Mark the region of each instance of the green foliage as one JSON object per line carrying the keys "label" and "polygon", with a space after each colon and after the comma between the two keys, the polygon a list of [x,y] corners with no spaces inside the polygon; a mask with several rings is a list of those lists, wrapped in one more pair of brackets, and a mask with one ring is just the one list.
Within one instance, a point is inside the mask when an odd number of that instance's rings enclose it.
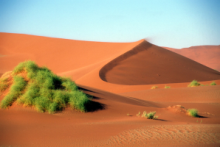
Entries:
{"label": "green foliage", "polygon": [[17,74],[25,70],[27,72],[35,72],[38,68],[38,66],[34,63],[36,62],[30,61],[25,61],[27,62],[23,62],[19,64],[14,68],[13,73],[13,74]]}
{"label": "green foliage", "polygon": [[7,82],[7,78],[3,78],[1,79],[0,80],[0,92],[2,92],[6,90],[9,86],[9,84]]}
{"label": "green foliage", "polygon": [[89,100],[86,94],[80,91],[72,91],[74,92],[70,92],[69,95],[69,103],[71,107],[71,108],[75,109],[79,109],[80,111],[85,112],[86,110],[85,106],[88,102],[89,104]]}
{"label": "green foliage", "polygon": [[194,87],[202,85],[198,82],[199,81],[194,80],[187,86],[190,87]]}
{"label": "green foliage", "polygon": [[210,85],[213,86],[217,85],[214,80]]}
{"label": "green foliage", "polygon": [[19,64],[14,68],[13,73],[13,74],[17,74],[23,71],[25,66],[25,62],[23,62]]}
{"label": "green foliage", "polygon": [[138,112],[139,113],[135,115],[137,116],[140,116],[141,112]]}
{"label": "green foliage", "polygon": [[5,91],[8,87],[9,85],[6,83],[0,82],[0,92]]}
{"label": "green foliage", "polygon": [[64,78],[63,81],[62,86],[65,87],[66,90],[69,91],[75,91],[77,88],[76,84],[72,81],[70,81],[72,80],[68,78]]}
{"label": "green foliage", "polygon": [[195,109],[189,109],[187,110],[188,114],[189,115],[193,117],[197,117],[198,115],[198,111]]}
{"label": "green foliage", "polygon": [[[54,113],[62,110],[69,105],[71,108],[79,110],[82,112],[86,112],[87,111],[86,107],[90,100],[87,95],[80,91],[78,89],[75,83],[68,78],[63,78],[59,77],[51,72],[48,68],[44,67],[40,68],[32,61],[28,61],[21,63],[13,70],[14,78],[14,83],[11,88],[10,93],[2,100],[1,104],[1,108],[5,108],[9,106],[16,100],[17,103],[26,106],[33,106],[40,112],[45,112]],[[28,81],[27,87],[26,83],[22,77],[15,75],[26,70]]]}
{"label": "green foliage", "polygon": [[147,113],[145,110],[142,115],[142,117],[144,117],[148,119],[157,119],[158,117],[159,116],[155,116],[156,112],[151,112]]}
{"label": "green foliage", "polygon": [[2,108],[6,108],[12,105],[13,102],[21,95],[23,90],[24,90],[27,83],[24,79],[23,77],[19,76],[15,76],[13,77],[14,81],[14,84],[11,86],[9,94],[7,95],[6,96],[1,102],[0,107]]}
{"label": "green foliage", "polygon": [[152,86],[151,89],[157,89],[159,87],[157,86]]}
{"label": "green foliage", "polygon": [[166,86],[163,88],[168,89],[172,87],[168,86],[164,85]]}

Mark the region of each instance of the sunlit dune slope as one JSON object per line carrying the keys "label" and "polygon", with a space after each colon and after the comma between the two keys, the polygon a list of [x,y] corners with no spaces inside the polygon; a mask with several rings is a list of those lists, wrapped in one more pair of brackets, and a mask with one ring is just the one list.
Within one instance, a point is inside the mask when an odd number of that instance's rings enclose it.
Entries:
{"label": "sunlit dune slope", "polygon": [[[30,35],[19,34],[5,33],[0,33],[0,75],[4,73],[13,69],[17,64],[26,60],[31,60],[35,61],[38,65],[42,66],[46,66],[50,69],[57,74],[68,76],[72,77],[72,73],[77,78],[88,72],[90,70],[85,70],[80,73],[78,71],[76,76],[74,70],[81,68],[90,66],[98,63],[105,59],[110,57],[118,52],[123,49],[127,45],[131,43],[114,43],[100,42],[82,41],[54,38],[38,36]],[[93,69],[95,68],[93,65]]]}
{"label": "sunlit dune slope", "polygon": [[206,45],[202,46],[195,46],[187,48],[179,49],[165,48],[167,49],[184,56],[202,64],[216,70],[220,71],[220,45],[216,46]]}
{"label": "sunlit dune slope", "polygon": [[117,84],[130,85],[138,85],[153,84],[174,83],[178,83],[189,82],[195,79],[201,81],[207,81],[211,80],[220,79],[220,73],[214,70],[196,62],[185,57],[165,49],[152,44],[146,41],[144,41],[129,51],[108,63],[100,71],[100,75],[101,79],[108,82]]}

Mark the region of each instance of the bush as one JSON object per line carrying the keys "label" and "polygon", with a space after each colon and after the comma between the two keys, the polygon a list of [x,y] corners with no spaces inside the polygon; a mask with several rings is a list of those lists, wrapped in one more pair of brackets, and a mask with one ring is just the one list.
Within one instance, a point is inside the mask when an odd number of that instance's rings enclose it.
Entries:
{"label": "bush", "polygon": [[198,115],[198,111],[195,109],[189,109],[187,110],[188,114],[189,115],[193,117],[197,117]]}
{"label": "bush", "polygon": [[[78,89],[75,83],[71,79],[59,77],[51,72],[48,68],[44,67],[40,68],[32,61],[25,61],[27,62],[20,63],[13,71],[14,78],[14,82],[12,86],[8,95],[2,100],[1,104],[1,108],[6,108],[11,105],[15,101],[24,106],[33,106],[40,112],[45,112],[54,113],[62,110],[69,105],[71,108],[79,110],[82,112],[86,112],[87,111],[86,107],[90,100],[87,95],[80,91]],[[27,74],[28,84],[23,77],[16,75],[21,72],[23,71]]]}
{"label": "bush", "polygon": [[75,109],[79,109],[80,111],[85,112],[86,110],[85,106],[88,102],[89,104],[89,100],[87,96],[87,95],[80,91],[73,91],[75,92],[70,92],[69,103],[71,107],[71,108]]}
{"label": "bush", "polygon": [[214,80],[210,85],[213,86],[217,85]]}
{"label": "bush", "polygon": [[66,90],[69,91],[75,91],[77,88],[76,84],[72,81],[70,81],[72,80],[68,78],[64,78],[63,81],[62,86],[65,87]]}
{"label": "bush", "polygon": [[147,113],[145,110],[142,115],[142,117],[144,117],[148,119],[157,119],[158,117],[159,116],[155,116],[156,112],[153,112]]}
{"label": "bush", "polygon": [[159,87],[157,86],[152,86],[151,89],[157,89]]}
{"label": "bush", "polygon": [[166,86],[163,88],[168,89],[172,87],[168,86],[164,85]]}
{"label": "bush", "polygon": [[14,76],[14,84],[11,86],[10,91],[4,98],[1,102],[0,107],[2,108],[6,108],[12,105],[13,102],[21,95],[23,90],[24,90],[27,83],[24,79],[23,77],[19,76]]}
{"label": "bush", "polygon": [[0,92],[2,92],[6,90],[9,86],[9,84],[7,82],[7,78],[3,78],[1,79],[0,80]]}
{"label": "bush", "polygon": [[137,116],[140,116],[141,114],[141,112],[137,112],[139,113],[135,115]]}
{"label": "bush", "polygon": [[187,86],[190,87],[194,87],[202,85],[198,82],[199,81],[194,80]]}

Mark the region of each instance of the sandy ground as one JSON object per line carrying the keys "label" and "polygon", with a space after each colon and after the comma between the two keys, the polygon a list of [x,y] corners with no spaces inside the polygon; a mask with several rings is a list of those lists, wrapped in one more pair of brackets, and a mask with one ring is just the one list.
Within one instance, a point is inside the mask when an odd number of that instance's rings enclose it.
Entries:
{"label": "sandy ground", "polygon": [[[34,147],[65,146],[86,146],[90,147],[101,146],[177,146],[207,147],[211,146],[216,147],[220,147],[220,73],[205,64],[206,58],[204,57],[203,63],[198,63],[180,55],[149,43],[144,40],[128,43],[112,43],[79,41],[9,33],[0,33],[0,75],[13,69],[19,62],[27,60],[34,60],[37,64],[46,66],[59,75],[68,76],[75,80],[80,89],[93,96],[94,105],[97,105],[97,109],[87,113],[81,113],[68,108],[61,112],[55,114],[39,113],[32,108],[24,108],[15,104],[6,110],[0,109],[0,146]],[[144,111],[155,111],[159,119],[151,120],[136,115]],[[214,86],[186,87],[194,79],[198,80],[201,84],[208,85],[214,80],[218,85]],[[191,108],[196,108],[199,112],[200,117],[195,118],[186,115],[185,110]],[[0,94],[1,101],[7,93],[8,90]],[[169,89],[164,89],[165,84],[172,87]],[[159,86],[156,90],[150,88],[155,85]],[[213,56],[213,61],[218,61],[215,56]]]}

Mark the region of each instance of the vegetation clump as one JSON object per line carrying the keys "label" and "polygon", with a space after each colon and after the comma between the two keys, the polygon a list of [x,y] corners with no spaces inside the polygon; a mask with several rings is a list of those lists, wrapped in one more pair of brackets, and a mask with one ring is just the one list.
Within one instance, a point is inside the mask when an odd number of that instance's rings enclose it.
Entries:
{"label": "vegetation clump", "polygon": [[194,80],[187,86],[190,87],[196,87],[201,85],[198,81]]}
{"label": "vegetation clump", "polygon": [[157,113],[154,111],[155,112],[151,112],[147,113],[145,110],[142,115],[142,117],[149,119],[157,119],[159,117],[154,115]]}
{"label": "vegetation clump", "polygon": [[7,79],[5,78],[1,79],[0,80],[0,92],[2,92],[6,90],[9,86],[8,82],[7,84]]}
{"label": "vegetation clump", "polygon": [[168,89],[172,87],[165,85],[165,87],[163,88]]}
{"label": "vegetation clump", "polygon": [[54,113],[57,111],[63,110],[65,107],[69,106],[74,109],[78,110],[82,112],[86,112],[87,111],[86,107],[90,100],[86,94],[81,91],[79,91],[75,83],[68,78],[59,77],[51,72],[48,68],[44,67],[39,67],[32,61],[27,61],[21,63],[15,67],[12,73],[14,82],[11,87],[9,92],[0,103],[0,108],[6,108],[12,105],[12,103],[16,101],[19,104],[26,106],[31,106],[36,107],[37,111],[44,112]]}
{"label": "vegetation clump", "polygon": [[141,112],[137,112],[139,113],[135,115],[137,116],[140,116],[141,114]]}
{"label": "vegetation clump", "polygon": [[213,86],[217,85],[214,80],[210,85]]}
{"label": "vegetation clump", "polygon": [[198,110],[196,109],[188,109],[187,112],[189,116],[196,117],[198,116]]}
{"label": "vegetation clump", "polygon": [[157,89],[159,87],[157,86],[152,86],[151,89]]}
{"label": "vegetation clump", "polygon": [[4,97],[4,98],[1,102],[1,108],[6,108],[11,105],[12,105],[12,104],[16,99],[18,97],[22,94],[22,92],[24,89],[27,83],[24,79],[23,77],[17,75],[13,77],[14,83],[11,87],[9,94]]}

